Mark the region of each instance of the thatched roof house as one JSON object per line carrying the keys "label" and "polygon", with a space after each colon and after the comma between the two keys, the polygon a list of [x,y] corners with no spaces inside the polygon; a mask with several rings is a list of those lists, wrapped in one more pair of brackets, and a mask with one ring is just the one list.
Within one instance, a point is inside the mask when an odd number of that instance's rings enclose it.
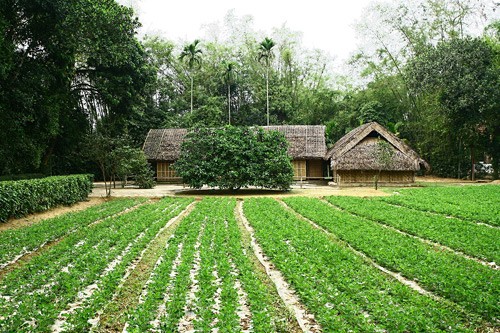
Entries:
{"label": "thatched roof house", "polygon": [[[292,163],[294,167],[294,174],[296,179],[306,179],[323,178],[323,174],[326,167],[323,160],[326,152],[325,135],[325,126],[319,125],[289,125],[285,126],[263,126],[263,130],[276,130],[284,134],[289,143],[289,148],[288,152],[292,159]],[[188,130],[186,129],[151,129],[148,134],[144,143],[143,149],[148,159],[156,170],[157,180],[172,181],[179,180],[174,171],[172,165],[180,156],[181,145]]]}
{"label": "thatched roof house", "polygon": [[143,146],[143,150],[148,160],[153,161],[175,161],[180,157],[181,145],[188,130],[180,128],[171,128],[169,129],[151,129],[148,133]]}
{"label": "thatched roof house", "polygon": [[[383,183],[407,183],[414,182],[415,172],[419,170],[423,167],[428,169],[429,165],[414,151],[405,143],[376,122],[372,122],[363,125],[351,131],[339,140],[335,144],[327,153],[325,158],[330,160],[330,166],[335,177],[340,176],[340,183],[372,183],[375,175],[379,175],[379,181]],[[380,159],[380,140],[384,141],[388,143],[388,159]]]}

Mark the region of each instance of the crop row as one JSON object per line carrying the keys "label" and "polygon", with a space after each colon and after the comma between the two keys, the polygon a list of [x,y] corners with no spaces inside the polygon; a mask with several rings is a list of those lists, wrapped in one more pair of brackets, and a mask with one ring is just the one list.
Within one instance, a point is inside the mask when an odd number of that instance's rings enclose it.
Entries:
{"label": "crop row", "polygon": [[315,316],[325,332],[373,332],[377,331],[400,332],[447,331],[451,332],[468,331],[467,326],[473,322],[453,306],[450,306],[422,295],[376,269],[342,243],[286,210],[277,201],[267,198],[245,200],[244,205],[245,215],[255,230],[255,234],[264,251],[294,288],[302,301]]}
{"label": "crop row", "polygon": [[451,252],[437,250],[432,246],[410,237],[384,227],[377,223],[339,210],[317,199],[307,198],[289,198],[284,201],[298,212],[334,234],[371,258],[381,265],[393,271],[399,272],[405,277],[416,281],[426,289],[459,304],[471,312],[479,314],[488,321],[494,322],[499,315],[498,300],[500,296],[500,271],[490,268]]}
{"label": "crop row", "polygon": [[144,199],[118,199],[101,204],[79,212],[69,213],[53,218],[47,219],[28,227],[18,229],[8,230],[0,233],[0,263],[0,268],[5,266],[11,261],[21,256],[42,246],[46,243],[54,240],[88,225],[96,221],[111,216],[146,200]]}
{"label": "crop row", "polygon": [[496,226],[500,226],[500,190],[498,186],[494,185],[488,186],[475,186],[453,187],[438,188],[408,189],[400,190],[399,195],[395,195],[382,199],[388,202],[420,210],[429,211],[465,219],[472,221],[481,222]]}
{"label": "crop row", "polygon": [[460,219],[450,218],[441,215],[431,214],[427,212],[411,210],[405,207],[388,205],[387,203],[379,200],[352,197],[334,196],[326,198],[329,202],[341,208],[350,212],[398,229],[420,237],[428,239],[475,257],[486,260],[500,263],[500,230]]}
{"label": "crop row", "polygon": [[157,329],[167,332],[193,329],[206,332],[217,328],[225,332],[241,332],[252,326],[254,331],[259,332],[275,331],[270,311],[271,303],[266,287],[257,276],[251,263],[243,250],[240,233],[233,214],[236,200],[224,198],[208,198],[197,204],[196,208],[183,220],[167,243],[165,250],[150,277],[146,291],[142,296],[138,306],[130,315],[127,327],[127,332],[144,332]]}
{"label": "crop row", "polygon": [[144,205],[135,210],[90,226],[84,230],[80,230],[67,236],[59,243],[46,252],[34,258],[25,265],[5,275],[0,284],[0,311],[3,317],[0,326],[0,331],[33,332],[48,331],[57,320],[61,322],[60,325],[78,331],[85,331],[90,324],[88,320],[93,318],[97,310],[110,298],[124,274],[127,267],[140,252],[156,235],[158,231],[170,218],[178,214],[191,200],[165,199],[155,204]]}
{"label": "crop row", "polygon": [[[493,203],[499,199],[498,186],[494,185],[483,185],[479,186],[474,185],[470,186],[457,186],[435,187],[429,187],[418,189],[414,194],[419,196],[440,197],[445,201],[454,203],[462,201],[466,201],[466,204],[472,204],[482,206],[484,208]],[[400,193],[413,192],[413,189],[403,189]]]}

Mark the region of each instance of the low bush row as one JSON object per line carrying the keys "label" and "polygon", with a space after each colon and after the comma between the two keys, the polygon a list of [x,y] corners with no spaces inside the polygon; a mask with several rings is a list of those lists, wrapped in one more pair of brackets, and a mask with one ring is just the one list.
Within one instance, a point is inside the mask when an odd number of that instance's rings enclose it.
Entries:
{"label": "low bush row", "polygon": [[83,175],[56,176],[38,179],[0,182],[0,222],[4,222],[11,217],[21,217],[31,213],[43,211],[58,205],[69,205],[86,199],[92,188],[92,175],[81,174]]}

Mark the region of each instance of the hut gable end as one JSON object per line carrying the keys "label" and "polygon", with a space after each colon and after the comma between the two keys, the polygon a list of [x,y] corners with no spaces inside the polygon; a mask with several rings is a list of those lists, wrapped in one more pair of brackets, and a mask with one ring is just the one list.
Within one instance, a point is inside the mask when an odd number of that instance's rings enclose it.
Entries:
{"label": "hut gable end", "polygon": [[[354,129],[343,137],[327,152],[326,157],[331,159],[331,167],[335,170],[377,170],[400,171],[415,171],[419,170],[421,164],[428,167],[427,163],[418,156],[418,154],[402,141],[376,122],[371,122]],[[376,157],[376,152],[378,148],[378,137],[390,143],[392,150],[392,160],[388,165],[381,166]]]}

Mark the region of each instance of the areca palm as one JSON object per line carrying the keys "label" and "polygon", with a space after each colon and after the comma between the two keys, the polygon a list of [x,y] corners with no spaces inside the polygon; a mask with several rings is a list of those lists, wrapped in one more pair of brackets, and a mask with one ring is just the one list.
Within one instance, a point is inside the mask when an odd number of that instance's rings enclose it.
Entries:
{"label": "areca palm", "polygon": [[266,69],[266,100],[267,120],[267,124],[269,127],[269,69],[271,64],[274,57],[274,52],[273,54],[272,48],[276,45],[274,41],[270,38],[266,37],[259,45],[258,50],[258,60],[265,65]]}
{"label": "areca palm", "polygon": [[227,94],[228,100],[228,118],[229,126],[231,123],[231,84],[233,83],[233,79],[235,71],[236,64],[234,62],[230,61],[223,61],[223,65],[225,73],[224,72],[228,91],[228,96]]}
{"label": "areca palm", "polygon": [[191,113],[193,110],[193,72],[192,74],[194,68],[197,67],[199,68],[201,65],[203,52],[198,46],[200,42],[197,38],[194,42],[185,46],[179,57],[180,60],[186,62],[188,66],[190,74],[191,86]]}

